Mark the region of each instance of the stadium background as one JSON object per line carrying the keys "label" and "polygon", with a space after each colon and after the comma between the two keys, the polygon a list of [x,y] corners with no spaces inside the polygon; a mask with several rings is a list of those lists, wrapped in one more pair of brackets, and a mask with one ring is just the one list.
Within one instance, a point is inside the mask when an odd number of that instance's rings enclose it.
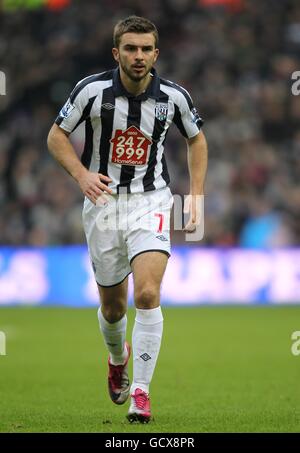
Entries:
{"label": "stadium background", "polygon": [[[300,97],[292,95],[292,73],[300,69],[300,6],[298,0],[154,0],[150,2],[94,0],[81,1],[3,0],[0,4],[0,70],[6,77],[6,95],[0,95],[0,329],[5,334],[7,355],[0,344],[0,389],[5,415],[0,418],[0,431],[129,431],[134,429],[120,422],[120,413],[110,407],[105,388],[105,371],[99,355],[106,355],[97,331],[94,308],[66,309],[57,305],[88,307],[97,304],[96,290],[88,260],[81,223],[82,195],[74,183],[47,153],[46,142],[48,130],[75,83],[87,75],[111,68],[112,29],[117,20],[131,14],[143,15],[154,21],[159,29],[161,55],[156,68],[162,76],[180,83],[192,93],[194,103],[205,120],[204,130],[209,146],[209,167],[206,185],[205,216],[205,235],[201,243],[186,243],[181,232],[172,232],[174,249],[162,290],[162,300],[165,307],[165,340],[161,354],[161,363],[153,383],[157,409],[157,424],[147,428],[156,432],[241,431],[300,431],[298,379],[300,359],[291,354],[291,334],[300,329],[300,248]],[[185,143],[173,127],[166,142],[166,154],[173,193],[188,194]],[[183,388],[194,397],[185,396],[179,404],[183,409],[171,422],[168,415],[179,407],[167,399]],[[71,139],[79,155],[84,146],[78,130]],[[159,396],[162,387],[169,387],[162,405]],[[181,354],[185,361],[180,366],[176,359]],[[175,369],[179,376],[169,385]],[[81,391],[85,396],[79,403],[76,397]],[[133,322],[134,313],[131,309],[129,322]]]}

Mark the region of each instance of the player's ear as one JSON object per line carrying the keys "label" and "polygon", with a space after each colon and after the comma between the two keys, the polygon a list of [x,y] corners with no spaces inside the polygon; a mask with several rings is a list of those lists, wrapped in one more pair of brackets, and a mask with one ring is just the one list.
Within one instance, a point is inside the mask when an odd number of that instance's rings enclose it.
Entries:
{"label": "player's ear", "polygon": [[155,49],[154,52],[154,63],[155,63],[159,55],[159,49]]}
{"label": "player's ear", "polygon": [[112,53],[115,60],[116,61],[119,63],[119,50],[116,48],[112,48]]}

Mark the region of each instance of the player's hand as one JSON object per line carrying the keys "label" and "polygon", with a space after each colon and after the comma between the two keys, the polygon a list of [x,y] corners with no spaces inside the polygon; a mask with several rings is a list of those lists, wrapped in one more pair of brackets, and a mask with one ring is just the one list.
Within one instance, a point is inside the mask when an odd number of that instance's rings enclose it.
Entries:
{"label": "player's hand", "polygon": [[202,199],[203,195],[195,195],[189,194],[186,198],[185,196],[184,205],[184,214],[189,214],[189,219],[183,230],[184,232],[189,233],[193,233],[201,222],[201,216],[203,215],[202,210]]}
{"label": "player's hand", "polygon": [[104,194],[105,193],[111,194],[112,190],[105,184],[112,182],[111,178],[100,173],[91,172],[87,170],[78,178],[78,183],[83,193],[92,203],[96,204],[97,203],[104,204],[108,201]]}

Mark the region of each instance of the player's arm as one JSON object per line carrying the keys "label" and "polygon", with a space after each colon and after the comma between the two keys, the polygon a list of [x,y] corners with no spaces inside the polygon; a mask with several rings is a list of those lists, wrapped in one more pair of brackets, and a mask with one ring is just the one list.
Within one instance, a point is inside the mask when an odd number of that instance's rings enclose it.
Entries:
{"label": "player's arm", "polygon": [[111,189],[105,184],[111,182],[110,178],[101,174],[91,172],[84,167],[80,161],[69,139],[69,133],[65,131],[56,124],[53,125],[49,132],[47,142],[49,151],[59,164],[75,179],[83,193],[86,196],[95,204],[98,199],[103,195],[103,192],[112,193]]}
{"label": "player's arm", "polygon": [[198,225],[200,221],[199,216],[203,215],[201,207],[203,206],[203,199],[201,199],[204,195],[204,185],[207,168],[208,152],[206,138],[201,130],[196,136],[186,139],[188,150],[188,167],[190,179],[190,191],[185,208],[185,212],[189,212],[190,216],[189,220],[184,230],[187,232],[191,232],[195,230],[196,225]]}
{"label": "player's arm", "polygon": [[196,136],[186,140],[188,149],[188,167],[190,178],[190,195],[204,195],[204,184],[207,168],[208,153],[207,148],[207,143],[203,131],[199,131],[199,132]]}

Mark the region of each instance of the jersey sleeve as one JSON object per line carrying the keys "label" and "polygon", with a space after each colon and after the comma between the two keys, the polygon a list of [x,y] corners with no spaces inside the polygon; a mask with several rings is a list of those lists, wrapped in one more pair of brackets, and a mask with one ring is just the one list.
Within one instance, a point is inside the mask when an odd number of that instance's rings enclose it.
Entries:
{"label": "jersey sleeve", "polygon": [[174,122],[181,133],[185,138],[192,138],[198,134],[204,122],[200,116],[197,110],[194,106],[191,98],[188,92],[182,88],[181,94],[180,96],[175,104]]}
{"label": "jersey sleeve", "polygon": [[87,112],[88,101],[89,101],[88,97],[86,93],[86,89],[79,90],[78,87],[80,87],[80,81],[75,87],[70,96],[64,105],[61,109],[55,121],[56,124],[67,132],[72,133],[80,123],[86,120],[90,112],[90,108]]}

